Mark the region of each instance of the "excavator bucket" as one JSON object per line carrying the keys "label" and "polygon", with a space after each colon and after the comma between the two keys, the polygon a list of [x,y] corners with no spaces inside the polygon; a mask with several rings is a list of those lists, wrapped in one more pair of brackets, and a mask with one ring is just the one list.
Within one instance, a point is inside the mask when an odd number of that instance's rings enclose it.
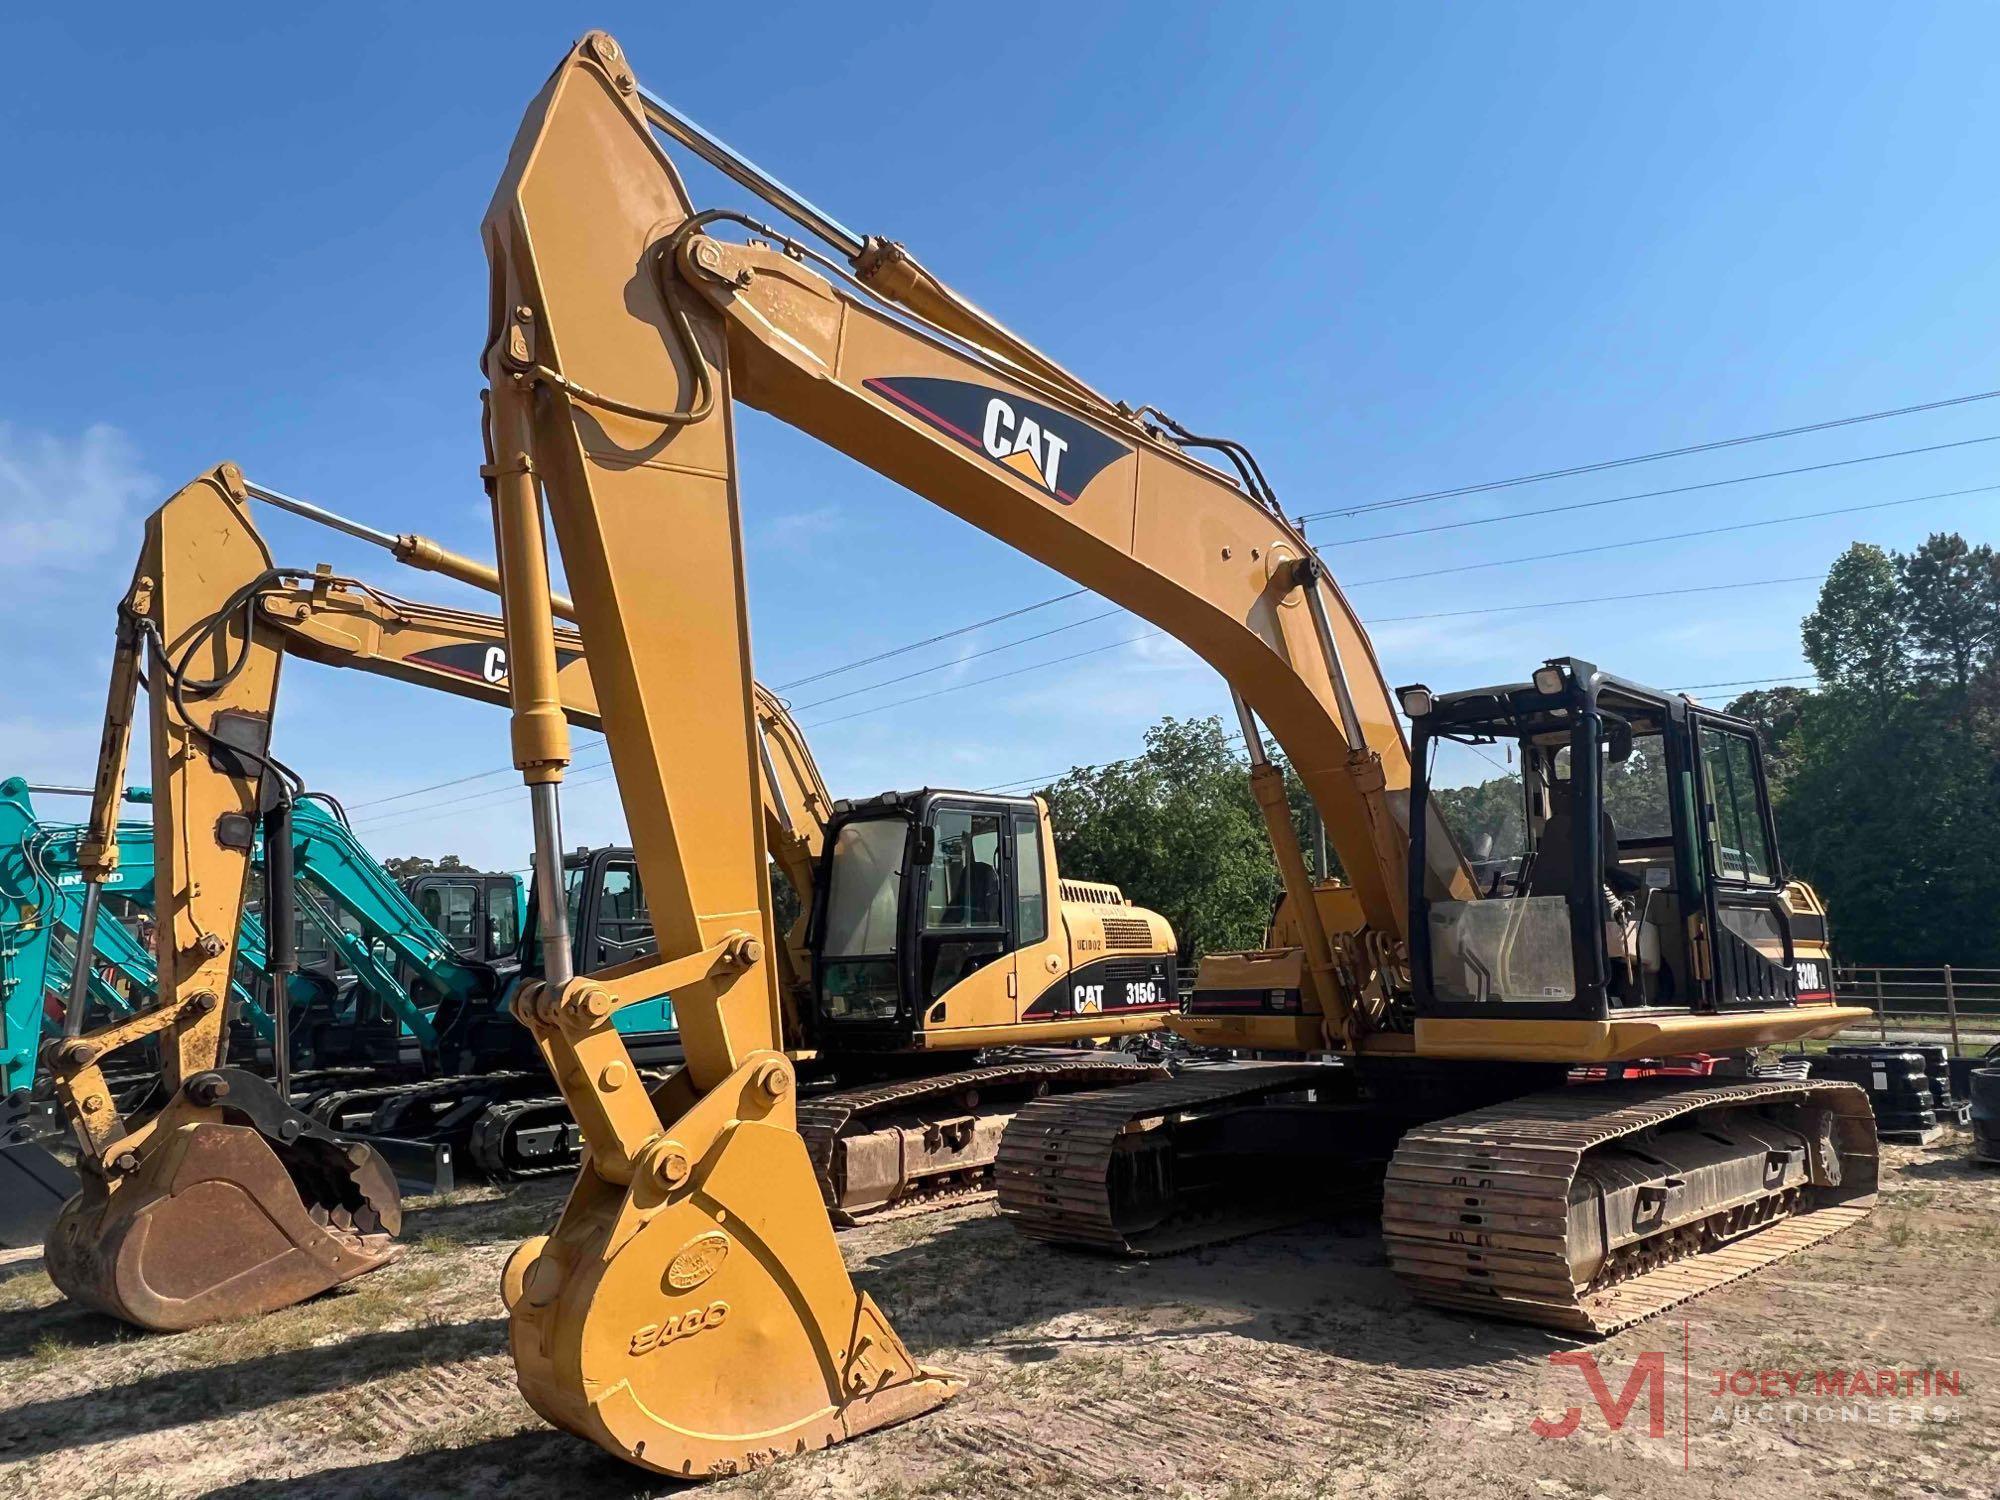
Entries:
{"label": "excavator bucket", "polygon": [[[198,1076],[154,1122],[146,1151],[113,1158],[133,1163],[126,1173],[85,1174],[83,1189],[65,1205],[45,1241],[45,1268],[61,1290],[75,1300],[150,1330],[175,1331],[288,1306],[388,1263],[399,1254],[400,1202],[394,1177],[374,1149],[336,1137],[285,1105],[268,1083],[239,1069]],[[215,1100],[197,1108],[189,1098]]]}
{"label": "excavator bucket", "polygon": [[[687,1110],[629,1186],[607,1180],[587,1157],[555,1234],[523,1244],[508,1263],[503,1289],[520,1386],[532,1405],[551,1422],[657,1472],[692,1480],[738,1473],[922,1414],[961,1391],[961,1380],[917,1364],[871,1298],[850,1282],[791,1114],[790,1066],[769,1052],[751,1057],[726,1084]],[[661,1088],[661,1117],[670,1121],[688,1094],[679,1075]]]}

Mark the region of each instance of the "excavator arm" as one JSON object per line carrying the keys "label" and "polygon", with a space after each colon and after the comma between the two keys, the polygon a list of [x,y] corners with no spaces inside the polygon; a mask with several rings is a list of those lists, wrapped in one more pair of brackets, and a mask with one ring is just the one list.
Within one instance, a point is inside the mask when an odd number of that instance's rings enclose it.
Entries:
{"label": "excavator arm", "polygon": [[[758,799],[762,748],[751,676],[732,403],[757,405],[1163,627],[1214,665],[1234,692],[1280,869],[1305,936],[1306,982],[1333,1042],[1355,1037],[1363,991],[1401,949],[1405,919],[1407,753],[1384,680],[1359,622],[1241,449],[1203,441],[1162,416],[1116,407],[929,278],[899,247],[855,242],[852,271],[741,215],[697,214],[650,125],[678,119],[639,86],[616,42],[599,32],[580,42],[529,109],[483,229],[492,273],[486,445],[512,675],[513,743],[535,810],[538,885],[551,894],[561,849],[558,789],[567,760],[542,505],[562,554],[660,947],[658,960],[580,978],[556,970],[517,1001],[589,1142],[589,1156],[557,1232],[518,1251],[506,1280],[523,1391],[553,1421],[664,1472],[725,1472],[785,1449],[820,1445],[936,1404],[955,1383],[918,1365],[840,1270],[796,1135],[783,1035]],[[688,1062],[658,1099],[639,1098],[610,1014],[671,974]],[[1350,919],[1337,947],[1314,894],[1260,719],[1318,805],[1353,882]],[[668,1286],[668,1318],[649,1340],[630,1333],[639,1288]],[[1437,886],[1471,893],[1450,838],[1439,831]],[[728,1270],[672,1275],[692,1246]],[[753,1391],[719,1374],[755,1360],[766,1376]],[[761,239],[738,245],[709,232],[725,221],[749,226]],[[1240,483],[1195,455],[1213,446],[1239,468]],[[542,930],[559,935],[564,913],[545,897]],[[758,1253],[737,1253],[734,1225],[750,1225]]]}
{"label": "excavator arm", "polygon": [[[506,627],[496,616],[404,599],[321,567],[260,594],[257,608],[281,634],[286,653],[329,666],[353,669],[470,699],[504,706],[509,699]],[[759,748],[761,814],[771,855],[797,894],[802,914],[782,939],[780,957],[787,1003],[811,974],[805,931],[831,797],[803,734],[778,695],[759,683],[754,685]],[[590,731],[602,726],[582,638],[573,628],[560,628],[554,635],[556,687],[563,715],[571,725]],[[482,565],[457,557],[422,537],[402,536],[399,551],[429,558],[432,568],[476,586],[498,588],[498,578]],[[568,599],[552,596],[551,614],[574,614]]]}
{"label": "excavator arm", "polygon": [[[77,950],[93,952],[100,891],[117,866],[117,816],[140,684],[147,688],[153,784],[157,1005],[80,1035],[89,965],[78,963],[62,1038],[49,1053],[54,1092],[77,1140],[82,1189],[51,1225],[45,1250],[49,1275],[73,1298],[148,1328],[178,1328],[289,1304],[390,1260],[401,1209],[389,1171],[373,1150],[341,1142],[300,1115],[262,1078],[224,1066],[228,993],[251,854],[261,828],[274,907],[292,892],[290,809],[299,787],[268,743],[283,649],[255,612],[255,593],[278,577],[267,551],[244,517],[240,477],[225,468],[189,486],[149,519],[133,582],[120,608],[105,729],[79,863],[87,882]],[[162,1105],[140,1121],[121,1117],[103,1067],[110,1053],[150,1035],[159,1041]],[[292,934],[288,912],[273,911],[274,972],[286,973]]]}
{"label": "excavator arm", "polygon": [[[635,473],[597,481],[637,490],[648,465],[670,464],[662,512],[716,511],[735,482],[726,408],[735,399],[779,417],[1163,628],[1213,665],[1230,685],[1250,748],[1255,786],[1305,948],[1308,992],[1336,1044],[1366,1027],[1355,1011],[1407,939],[1408,754],[1389,691],[1361,622],[1240,447],[1192,435],[1159,413],[1114,404],[947,289],[898,246],[852,235],[805,204],[802,215],[849,255],[847,265],[737,213],[696,213],[650,126],[659,125],[794,212],[802,206],[639,86],[615,41],[596,33],[578,46],[533,107],[510,164],[509,213],[488,216],[488,250],[508,264],[489,352],[495,410],[568,427],[568,474],[627,464]],[[1287,814],[1282,778],[1265,751],[1261,720],[1318,807],[1352,887],[1324,917]],[[1472,882],[1441,824],[1426,841],[1436,891],[1469,897]],[[678,580],[733,578],[733,553],[706,565],[684,552],[660,563]],[[740,593],[724,587],[715,608],[740,614]],[[564,232],[558,222],[595,225],[588,244]],[[1232,463],[1235,478],[1197,456],[1210,448]],[[750,229],[749,244],[718,238],[725,227]],[[554,524],[569,559],[560,506]]]}
{"label": "excavator arm", "polygon": [[[139,685],[146,682],[153,729],[154,826],[148,843],[161,935],[156,1006],[81,1035],[82,1006],[72,996],[66,1037],[49,1054],[55,1093],[90,1168],[80,1210],[59,1221],[51,1237],[69,1247],[52,1265],[76,1295],[141,1323],[187,1322],[283,1304],[306,1280],[279,1275],[263,1293],[176,1297],[171,1307],[144,1291],[160,1274],[142,1263],[144,1243],[171,1244],[172,1236],[119,1230],[133,1260],[98,1280],[90,1244],[103,1242],[120,1224],[167,1212],[172,1192],[128,1187],[155,1172],[156,1146],[201,1117],[198,1103],[256,1094],[261,1124],[298,1125],[279,1092],[224,1067],[226,1030],[218,986],[239,957],[243,888],[254,848],[308,846],[350,862],[360,851],[330,817],[297,796],[301,789],[268,749],[280,660],[290,654],[484,702],[507,701],[506,629],[494,616],[406,599],[326,569],[279,569],[249,515],[252,498],[271,499],[321,520],[329,514],[247,482],[232,465],[221,465],[178,493],[149,520],[140,564],[121,614],[107,723],[90,818],[77,849],[85,914],[73,924],[97,940],[96,900],[119,869],[119,825],[105,789],[121,786]],[[759,801],[774,845],[807,903],[828,797],[808,748],[780,701],[758,686],[760,733],[767,734]],[[167,1064],[168,1107],[143,1123],[122,1119],[102,1062],[115,1050],[155,1035]],[[600,715],[580,636],[571,628],[551,632],[559,705],[568,722],[595,729]],[[496,571],[414,535],[393,538],[392,552],[475,586],[498,588]],[[345,1255],[355,1274],[386,1254],[374,1225],[393,1216],[393,1192],[383,1194],[373,1160],[353,1165],[366,1183],[346,1196],[366,1204],[370,1253]],[[789,986],[804,973],[803,923],[779,958]],[[246,1162],[265,1166],[243,1131],[226,1137]],[[428,968],[451,968],[447,954],[408,954]],[[551,595],[550,613],[571,614],[569,601]],[[320,1244],[321,1262],[343,1257]]]}

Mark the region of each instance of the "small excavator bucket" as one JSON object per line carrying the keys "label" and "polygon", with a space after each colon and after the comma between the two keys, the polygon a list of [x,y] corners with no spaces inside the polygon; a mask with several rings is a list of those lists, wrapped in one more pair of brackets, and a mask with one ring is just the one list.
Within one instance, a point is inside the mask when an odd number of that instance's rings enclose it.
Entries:
{"label": "small excavator bucket", "polygon": [[373,1148],[334,1136],[285,1104],[268,1083],[239,1069],[199,1075],[149,1124],[143,1145],[114,1159],[113,1175],[85,1174],[83,1190],[66,1204],[44,1242],[46,1271],[65,1295],[152,1331],[170,1331],[282,1309],[386,1264],[398,1255],[401,1204],[393,1175]]}
{"label": "small excavator bucket", "polygon": [[872,1299],[852,1286],[800,1137],[790,1122],[790,1069],[765,1052],[675,1121],[677,1075],[658,1100],[671,1134],[628,1186],[609,1181],[588,1154],[555,1233],[523,1244],[507,1264],[502,1293],[510,1309],[510,1341],[523,1394],[547,1420],[638,1464],[681,1479],[735,1474],[917,1416],[959,1392],[961,1380],[917,1364]]}

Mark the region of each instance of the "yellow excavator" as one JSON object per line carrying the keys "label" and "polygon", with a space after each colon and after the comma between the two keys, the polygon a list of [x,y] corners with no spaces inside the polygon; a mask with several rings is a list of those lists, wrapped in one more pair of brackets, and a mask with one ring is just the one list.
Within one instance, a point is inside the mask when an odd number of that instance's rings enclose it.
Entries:
{"label": "yellow excavator", "polygon": [[[408,600],[330,570],[277,568],[248,511],[254,497],[378,543],[405,560],[479,587],[498,588],[495,570],[414,535],[389,536],[260,485],[224,464],[183,489],[153,515],[121,620],[92,820],[79,860],[86,878],[83,942],[94,940],[95,897],[117,861],[116,807],[140,682],[152,713],[162,1001],[156,1009],[56,1044],[50,1072],[81,1149],[83,1187],[49,1231],[47,1266],[69,1295],[146,1327],[173,1328],[272,1310],[388,1262],[401,1205],[378,1153],[292,1108],[285,1089],[229,1067],[215,975],[228,973],[255,823],[269,849],[290,850],[277,831],[302,787],[270,748],[280,657],[289,654],[495,703],[506,701],[506,635],[492,616]],[[842,1218],[886,1207],[927,1207],[989,1185],[1001,1131],[1023,1100],[1160,1076],[1157,1066],[1076,1046],[1159,1026],[1175,995],[1175,945],[1166,919],[1131,905],[1115,887],[1061,879],[1045,808],[1038,800],[931,791],[835,804],[782,701],[754,686],[762,820],[772,849],[808,910],[775,953],[790,1008],[785,1045],[813,1077],[810,1137],[826,1206]],[[158,1037],[167,1064],[163,1104],[136,1120],[122,1119],[102,1074],[108,1055],[145,1037]],[[562,714],[592,728],[600,716],[581,637],[567,627],[551,636]],[[924,962],[879,973],[874,953],[907,927]],[[625,906],[641,918],[625,946],[650,944],[628,869]],[[971,1062],[982,1048],[1064,1045]],[[801,1005],[816,976],[829,999],[818,1011]],[[558,878],[572,911],[599,905]],[[551,595],[552,614],[572,615],[570,601]],[[925,880],[896,878],[914,860]],[[294,957],[274,939],[278,969]],[[437,1094],[454,1079],[414,1085]]]}
{"label": "yellow excavator", "polygon": [[[659,945],[657,955],[581,975],[556,962],[515,1001],[582,1128],[588,1152],[555,1230],[520,1247],[504,1273],[511,1345],[524,1394],[550,1420],[652,1470],[692,1477],[736,1471],[916,1415],[951,1397],[960,1381],[919,1363],[843,1268],[803,1139],[768,885],[731,414],[740,401],[790,423],[1163,628],[1218,670],[1235,696],[1286,895],[1274,949],[1206,959],[1182,1033],[1299,1061],[1233,1064],[1023,1109],[1002,1144],[1002,1205],[1034,1234],[1117,1249],[1164,1248],[1253,1227],[1234,1195],[1313,1194],[1352,1157],[1389,1155],[1386,1224],[1396,1266],[1419,1297],[1587,1331],[1620,1326],[1855,1222],[1876,1189],[1873,1120],[1859,1090],[1757,1071],[1758,1047],[1832,1034],[1859,1017],[1824,988],[1824,914],[1780,865],[1754,740],[1740,722],[1566,658],[1541,664],[1521,683],[1454,694],[1406,689],[1409,743],[1364,629],[1245,448],[1105,397],[944,286],[898,244],[852,233],[643,88],[615,40],[593,32],[568,55],[529,108],[483,227],[491,278],[485,427],[510,663],[514,758],[529,787],[543,930],[561,933],[559,788],[569,756],[548,598],[550,526],[570,583]],[[1477,880],[1437,815],[1425,757],[1443,739],[1506,740],[1523,751],[1534,858]],[[687,1062],[662,1087],[641,1089],[611,1018],[662,987],[675,993]],[[687,148],[794,221],[796,233],[731,210],[695,211],[660,137]],[[1339,853],[1347,883],[1314,887],[1291,826],[1267,731],[1303,781]],[[1638,762],[1663,776],[1660,826],[1622,833],[1605,795]],[[1618,1072],[1696,1053],[1708,1076],[1573,1083],[1572,1069]],[[813,984],[822,1003],[874,982],[820,959]],[[858,959],[910,961],[908,929]]]}
{"label": "yellow excavator", "polygon": [[[1178,1000],[1175,936],[1166,918],[1132,904],[1116,886],[1062,875],[1046,806],[1039,798],[932,789],[834,801],[800,729],[776,694],[753,683],[764,829],[770,855],[795,892],[801,912],[774,951],[786,1000],[786,1045],[812,1085],[800,1117],[827,1207],[840,1224],[883,1212],[921,1212],[991,1190],[1000,1136],[1023,1102],[1160,1077],[1160,1067],[1094,1044],[1161,1029]],[[258,595],[258,615],[274,626],[288,653],[497,703],[506,702],[506,646],[500,621],[489,616],[410,601],[325,569]],[[493,570],[417,535],[391,535],[260,485],[223,466],[207,480],[372,542],[404,560],[481,588],[498,588]],[[565,626],[557,645],[562,712],[572,725],[595,730],[601,721],[581,637]],[[631,883],[630,861],[620,858],[594,865],[585,878]],[[643,886],[618,897],[619,910],[644,909]],[[571,911],[595,910],[596,892],[572,891]],[[552,613],[573,620],[574,604],[553,595]],[[626,945],[649,943],[650,931],[620,932]]]}

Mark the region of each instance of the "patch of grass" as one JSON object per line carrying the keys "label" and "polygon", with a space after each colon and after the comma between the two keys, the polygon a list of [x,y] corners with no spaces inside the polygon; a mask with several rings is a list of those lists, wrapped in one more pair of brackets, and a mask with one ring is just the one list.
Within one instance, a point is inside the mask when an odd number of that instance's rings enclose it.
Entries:
{"label": "patch of grass", "polygon": [[443,1266],[405,1260],[351,1282],[343,1289],[295,1307],[251,1319],[214,1325],[178,1336],[174,1351],[187,1366],[195,1368],[233,1363],[301,1349],[353,1332],[383,1330],[399,1324],[435,1322],[439,1316],[433,1295],[447,1283],[447,1270]]}
{"label": "patch of grass", "polygon": [[149,1479],[139,1479],[127,1474],[87,1475],[66,1481],[59,1486],[32,1466],[16,1466],[0,1477],[0,1500],[44,1500],[59,1487],[66,1500],[166,1500],[175,1493],[165,1482]]}
{"label": "patch of grass", "polygon": [[53,1283],[43,1270],[35,1269],[12,1274],[0,1283],[0,1311],[19,1311],[32,1310],[52,1303],[59,1295]]}
{"label": "patch of grass", "polygon": [[406,1450],[412,1456],[461,1448],[520,1430],[521,1423],[517,1412],[504,1410],[472,1411],[460,1418],[435,1425],[415,1435]]}
{"label": "patch of grass", "polygon": [[[487,1213],[426,1213],[411,1216],[418,1221],[409,1227],[423,1230],[414,1243],[418,1250],[435,1254],[470,1246],[514,1243],[551,1230],[561,1204],[538,1196],[521,1200],[485,1204]],[[426,1222],[434,1218],[441,1222]]]}
{"label": "patch of grass", "polygon": [[1905,1217],[1898,1217],[1888,1222],[1885,1231],[1886,1237],[1891,1245],[1900,1248],[1909,1247],[1918,1237],[1918,1232],[1912,1223]]}
{"label": "patch of grass", "polygon": [[72,1352],[72,1346],[59,1335],[53,1332],[45,1332],[36,1339],[30,1348],[29,1357],[32,1366],[39,1371],[51,1368]]}
{"label": "patch of grass", "polygon": [[[891,1478],[865,1491],[869,1500],[1012,1500],[1029,1492],[1044,1500],[1061,1500],[1099,1493],[1074,1477],[1046,1471],[1035,1472],[1031,1479],[1023,1475],[1020,1465],[989,1458],[962,1457],[916,1479]],[[783,1474],[783,1464],[763,1473]]]}

